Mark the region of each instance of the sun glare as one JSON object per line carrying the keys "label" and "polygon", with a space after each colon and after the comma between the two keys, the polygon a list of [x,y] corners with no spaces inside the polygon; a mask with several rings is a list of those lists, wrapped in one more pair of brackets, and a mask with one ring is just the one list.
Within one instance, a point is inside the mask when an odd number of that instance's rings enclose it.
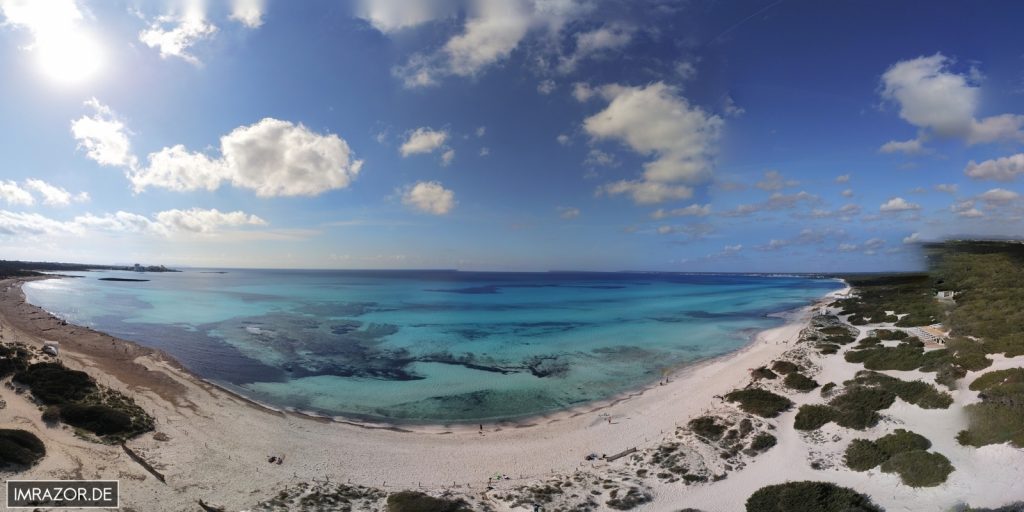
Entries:
{"label": "sun glare", "polygon": [[95,37],[85,31],[73,30],[60,34],[51,34],[46,38],[37,42],[36,50],[39,65],[43,73],[52,80],[64,84],[77,84],[93,78],[103,67],[103,51]]}

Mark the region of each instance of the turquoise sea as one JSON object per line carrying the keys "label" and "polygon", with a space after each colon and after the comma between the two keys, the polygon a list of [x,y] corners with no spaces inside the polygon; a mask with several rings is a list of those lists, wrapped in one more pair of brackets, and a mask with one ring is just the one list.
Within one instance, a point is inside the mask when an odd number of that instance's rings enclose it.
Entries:
{"label": "turquoise sea", "polygon": [[[783,323],[776,314],[799,307],[841,286],[839,281],[806,277],[645,273],[488,273],[445,271],[333,271],[204,269],[173,273],[91,272],[73,274],[80,277],[34,281],[23,286],[29,301],[66,320],[165,351],[200,376],[270,405],[344,416],[398,422],[438,422],[507,419],[556,410],[604,398],[657,381],[667,369],[736,350],[747,343],[753,333]],[[110,277],[150,279],[146,282],[102,281]]]}

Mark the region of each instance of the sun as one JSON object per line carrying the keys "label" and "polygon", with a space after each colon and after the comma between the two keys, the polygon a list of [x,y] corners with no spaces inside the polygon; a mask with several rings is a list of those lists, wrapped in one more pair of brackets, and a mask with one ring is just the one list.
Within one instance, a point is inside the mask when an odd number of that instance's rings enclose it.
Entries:
{"label": "sun", "polygon": [[50,33],[44,38],[38,39],[34,49],[37,54],[38,64],[42,72],[53,81],[63,84],[76,84],[84,82],[96,76],[102,68],[104,63],[104,54],[101,46],[94,36],[83,30],[76,30],[72,29],[61,33]]}

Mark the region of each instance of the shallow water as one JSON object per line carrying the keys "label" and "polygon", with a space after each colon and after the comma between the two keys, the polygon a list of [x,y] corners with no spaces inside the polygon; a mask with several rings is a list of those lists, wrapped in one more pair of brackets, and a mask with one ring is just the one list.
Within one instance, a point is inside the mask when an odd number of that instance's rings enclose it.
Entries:
{"label": "shallow water", "polygon": [[[196,374],[269,404],[330,414],[400,421],[475,421],[513,418],[560,409],[603,398],[658,380],[666,369],[733,351],[747,343],[752,332],[781,325],[782,319],[768,315],[799,307],[841,286],[838,281],[797,277],[636,273],[480,273],[437,271],[349,271],[229,270],[224,273],[194,270],[178,273],[86,272],[77,277],[30,282],[23,287],[29,301],[71,322],[167,351]],[[144,277],[148,282],[100,281],[104,277]]]}

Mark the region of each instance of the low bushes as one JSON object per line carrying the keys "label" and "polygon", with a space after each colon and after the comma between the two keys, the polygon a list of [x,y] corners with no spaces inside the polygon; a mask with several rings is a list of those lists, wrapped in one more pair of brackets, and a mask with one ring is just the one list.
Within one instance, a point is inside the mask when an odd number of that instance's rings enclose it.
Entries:
{"label": "low bushes", "polygon": [[953,403],[953,397],[947,393],[939,391],[935,386],[921,381],[907,381],[872,371],[859,371],[853,380],[846,383],[848,385],[852,383],[859,385],[880,388],[891,392],[906,402],[913,404],[925,409],[946,409]]}
{"label": "low bushes", "polygon": [[763,379],[772,380],[776,379],[778,375],[770,369],[766,367],[762,366],[751,371],[751,375],[754,380],[759,380]]}
{"label": "low bushes", "polygon": [[766,450],[776,445],[777,441],[776,437],[771,434],[763,432],[753,438],[749,446],[750,450],[757,451],[761,451]]}
{"label": "low bushes", "polygon": [[714,440],[719,440],[726,429],[726,426],[716,423],[715,418],[708,416],[695,418],[688,423],[689,428],[696,434],[703,437]]}
{"label": "low bushes", "polygon": [[432,497],[424,493],[412,491],[402,491],[388,495],[387,502],[387,508],[388,512],[470,512],[471,510],[466,502],[462,500],[452,500]]}
{"label": "low bushes", "polygon": [[768,418],[776,417],[782,412],[788,410],[794,403],[787,398],[782,396],[760,388],[748,388],[750,389],[734,390],[726,395],[725,399],[730,402],[738,402],[741,410],[748,413]]}
{"label": "low bushes", "polygon": [[7,468],[17,467],[22,468],[32,466],[46,455],[45,446],[39,438],[28,431],[17,429],[0,429],[0,467]]}
{"label": "low bushes", "polygon": [[866,471],[881,464],[897,454],[909,451],[926,450],[931,447],[931,442],[918,434],[902,429],[897,429],[896,431],[874,441],[862,439],[854,439],[847,448],[844,456],[847,466],[856,471]]}
{"label": "low bushes", "polygon": [[969,427],[958,434],[957,439],[961,444],[979,447],[985,445],[1009,442],[1018,447],[1024,447],[1024,367],[990,372],[980,376],[971,383],[970,389],[978,391],[982,401],[965,407],[969,420]]}
{"label": "low bushes", "polygon": [[783,384],[789,388],[802,392],[808,392],[818,387],[819,386],[818,382],[798,372],[791,372],[783,379]]}
{"label": "low bushes", "polygon": [[29,386],[33,396],[41,402],[50,405],[81,400],[97,389],[95,383],[85,372],[68,369],[59,363],[36,363],[15,374],[13,378],[15,382]]}
{"label": "low bushes", "polygon": [[772,368],[775,372],[785,375],[800,370],[799,366],[789,361],[782,360],[778,360],[773,363]]}
{"label": "low bushes", "polygon": [[899,474],[902,482],[910,487],[931,487],[939,485],[945,482],[951,472],[955,469],[947,458],[939,453],[916,450],[897,454],[882,464],[880,469],[884,472]]}
{"label": "low bushes", "polygon": [[132,426],[132,420],[130,416],[109,406],[99,405],[66,404],[60,407],[60,418],[66,423],[89,431],[101,436],[116,434],[130,430]]}
{"label": "low bushes", "polygon": [[873,504],[870,498],[851,489],[824,482],[802,481],[766,486],[753,493],[746,502],[746,512],[884,512],[881,508]]}

